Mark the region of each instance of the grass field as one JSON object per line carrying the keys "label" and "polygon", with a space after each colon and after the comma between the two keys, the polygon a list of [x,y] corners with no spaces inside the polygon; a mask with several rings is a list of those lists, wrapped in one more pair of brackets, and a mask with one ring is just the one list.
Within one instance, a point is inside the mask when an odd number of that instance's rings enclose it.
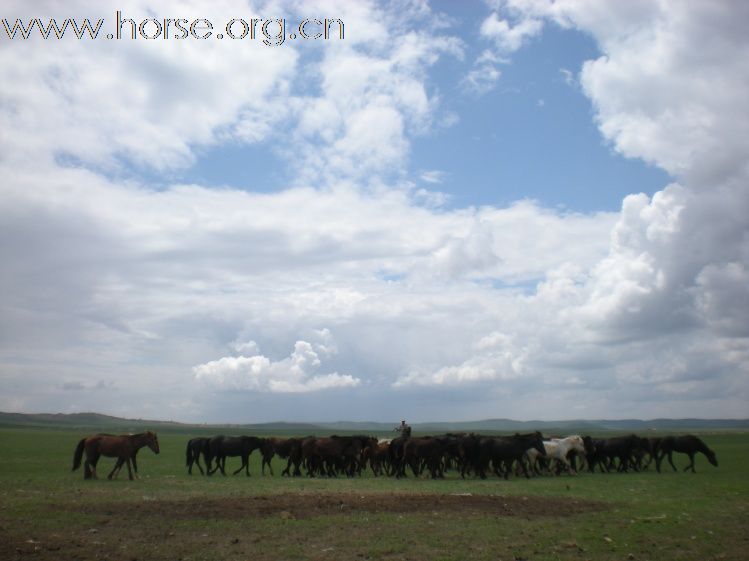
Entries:
{"label": "grass field", "polygon": [[[252,477],[188,476],[184,464],[184,448],[189,434],[159,433],[161,453],[158,457],[145,448],[139,455],[140,480],[129,482],[124,470],[117,481],[83,481],[82,471],[70,472],[74,447],[85,432],[0,428],[0,559],[81,560],[337,560],[381,559],[394,560],[671,560],[743,560],[749,556],[749,433],[704,434],[703,439],[716,451],[720,466],[714,469],[702,455],[697,458],[697,474],[649,471],[637,474],[582,474],[577,476],[477,480],[463,480],[451,473],[445,481],[376,478],[340,479],[281,478],[281,460],[274,460],[275,477],[260,476],[258,454],[251,456]],[[107,473],[114,461],[102,458],[99,475]],[[687,457],[675,455],[676,466],[686,466]],[[238,459],[229,457],[226,468],[238,467]]]}

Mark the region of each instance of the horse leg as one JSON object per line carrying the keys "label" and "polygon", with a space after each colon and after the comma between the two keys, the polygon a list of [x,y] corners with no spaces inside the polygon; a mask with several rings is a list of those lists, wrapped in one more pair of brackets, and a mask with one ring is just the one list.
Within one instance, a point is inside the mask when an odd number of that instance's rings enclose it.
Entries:
{"label": "horse leg", "polygon": [[248,459],[244,456],[241,457],[242,462],[239,468],[233,472],[233,475],[235,475],[241,471],[246,467],[247,460]]}
{"label": "horse leg", "polygon": [[93,476],[88,456],[84,462],[84,479],[91,479]]}
{"label": "horse leg", "polygon": [[114,477],[116,472],[118,472],[121,467],[123,462],[123,458],[118,458],[117,463],[116,461],[115,465],[112,470],[108,475],[107,477],[110,481]]}
{"label": "horse leg", "polygon": [[668,461],[671,466],[672,467],[674,472],[678,471],[676,467],[673,462],[672,457],[672,451],[669,451],[668,454]]}
{"label": "horse leg", "polygon": [[520,468],[522,468],[522,471],[527,479],[531,478],[530,474],[525,464],[526,463],[519,459],[518,463]]}
{"label": "horse leg", "polygon": [[562,456],[558,461],[559,463],[559,467],[558,474],[561,474],[562,466],[566,467],[567,470],[569,475],[576,475],[576,474],[572,467],[570,463],[567,459],[566,456]]}
{"label": "horse leg", "polygon": [[694,466],[695,453],[693,452],[689,452],[688,455],[690,460],[690,464],[683,470],[686,471],[690,469],[694,473],[696,473]]}
{"label": "horse leg", "polygon": [[96,468],[100,456],[97,452],[89,461],[91,468],[91,477],[94,479],[98,479]]}
{"label": "horse leg", "polygon": [[128,469],[128,474],[130,482],[134,479],[133,474],[133,472],[131,468],[131,458],[127,457],[125,461]]}

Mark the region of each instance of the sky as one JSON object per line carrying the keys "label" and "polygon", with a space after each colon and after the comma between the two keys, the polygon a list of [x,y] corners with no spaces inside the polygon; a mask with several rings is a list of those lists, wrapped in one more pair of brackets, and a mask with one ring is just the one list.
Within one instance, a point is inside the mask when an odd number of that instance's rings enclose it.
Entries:
{"label": "sky", "polygon": [[[97,412],[127,417],[202,422],[338,421],[449,421],[507,418],[527,420],[682,417],[749,417],[749,39],[749,5],[730,1],[602,0],[351,1],[345,0],[37,2],[3,2],[0,41],[0,410],[18,412]],[[118,10],[133,21],[207,18],[215,28],[210,38],[108,39]],[[103,18],[99,39],[7,37],[14,21]],[[218,36],[229,20],[285,19],[284,44]],[[303,19],[341,19],[345,37],[287,38]]]}

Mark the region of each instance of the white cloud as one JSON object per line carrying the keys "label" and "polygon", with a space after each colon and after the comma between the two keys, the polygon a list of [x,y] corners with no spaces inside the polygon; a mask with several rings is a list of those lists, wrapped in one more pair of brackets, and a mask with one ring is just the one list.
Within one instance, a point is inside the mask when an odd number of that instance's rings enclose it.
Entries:
{"label": "white cloud", "polygon": [[240,342],[236,342],[232,345],[234,350],[238,353],[251,355],[252,356],[259,354],[259,348],[258,344],[254,341],[250,340],[251,341]]}
{"label": "white cloud", "polygon": [[549,18],[561,25],[578,29],[594,36],[603,55],[582,65],[580,81],[584,91],[593,101],[600,130],[622,154],[654,163],[694,186],[721,183],[737,173],[745,173],[746,155],[749,151],[749,122],[741,118],[745,86],[749,78],[749,69],[743,62],[749,55],[744,29],[749,17],[749,6],[727,2],[600,2],[596,0],[563,0],[552,2],[533,0],[512,0],[512,9],[526,18]]}
{"label": "white cloud", "polygon": [[432,184],[438,184],[444,182],[445,172],[441,170],[426,170],[420,175],[420,179],[425,182]]}
{"label": "white cloud", "polygon": [[530,38],[539,34],[544,26],[542,20],[531,18],[524,18],[513,24],[506,19],[502,19],[498,12],[493,12],[482,22],[480,30],[481,35],[494,41],[500,51],[510,53],[517,50]]}
{"label": "white cloud", "polygon": [[501,71],[498,67],[499,63],[509,63],[507,56],[521,48],[529,39],[540,34],[543,28],[543,20],[532,16],[528,17],[523,10],[514,9],[513,2],[500,1],[493,4],[491,13],[482,21],[479,31],[481,37],[492,43],[492,48],[486,49],[476,58],[472,68],[462,79],[462,85],[465,90],[476,95],[482,95],[494,89],[501,76]]}
{"label": "white cloud", "polygon": [[[279,95],[288,87],[298,60],[295,49],[269,49],[258,41],[240,48],[232,41],[162,40],[77,41],[71,38],[51,43],[39,39],[7,42],[0,51],[0,63],[9,79],[4,82],[0,127],[15,131],[11,138],[4,135],[0,148],[6,158],[37,159],[61,155],[92,166],[117,167],[122,156],[136,163],[160,169],[189,165],[194,159],[194,146],[210,146],[233,138],[251,143],[265,139],[286,111]],[[105,17],[105,31],[114,29],[114,10],[84,2],[67,2],[63,15],[57,2],[34,3],[12,2],[4,8],[15,17]],[[206,17],[205,8],[196,2],[160,2],[158,13],[187,18]],[[213,2],[208,16],[217,21],[227,21],[241,11],[245,17],[256,12],[247,3]],[[154,14],[147,1],[130,0],[116,7],[139,21]]]}
{"label": "white cloud", "polygon": [[492,90],[496,85],[501,75],[501,70],[496,66],[503,60],[489,49],[483,51],[476,60],[471,71],[467,73],[462,82],[463,87],[468,91],[478,95],[482,95]]}
{"label": "white cloud", "polygon": [[524,363],[527,357],[526,350],[517,346],[510,337],[503,333],[495,332],[482,338],[472,346],[477,352],[457,366],[444,366],[435,371],[427,370],[412,370],[406,375],[399,378],[393,383],[393,387],[400,388],[411,386],[461,386],[490,383],[515,379],[525,374]]}
{"label": "white cloud", "polygon": [[354,387],[360,384],[361,380],[350,375],[336,373],[316,374],[322,363],[320,352],[324,355],[336,354],[334,348],[329,330],[325,329],[319,332],[327,345],[317,345],[304,341],[297,341],[290,356],[278,361],[273,361],[262,355],[225,357],[192,367],[196,380],[216,389],[278,393],[303,393],[338,388]]}
{"label": "white cloud", "polygon": [[[611,235],[607,256],[588,267],[579,267],[579,261],[569,260],[555,271],[547,269],[535,293],[516,303],[525,310],[523,317],[535,330],[497,320],[501,330],[525,341],[522,364],[527,378],[547,382],[574,380],[570,387],[615,387],[624,401],[676,398],[693,406],[700,399],[719,396],[735,409],[749,390],[741,373],[749,371],[749,349],[745,274],[749,263],[749,241],[746,237],[748,203],[745,187],[749,174],[746,165],[748,120],[737,104],[746,92],[747,67],[735,68],[735,55],[749,48],[736,21],[749,22],[746,11],[732,11],[727,4],[698,5],[633,4],[567,1],[554,2],[514,1],[499,4],[521,21],[547,18],[594,35],[605,55],[584,65],[581,75],[583,90],[593,101],[601,131],[620,153],[655,163],[675,175],[677,182],[652,195],[634,194],[626,197]],[[480,341],[454,367],[438,367],[425,371],[412,370],[399,384],[484,383],[514,370],[496,362]],[[447,267],[482,270],[478,256],[492,257],[487,248],[496,247],[482,234],[457,251],[442,250]],[[504,38],[510,28],[493,12],[486,24]],[[569,374],[582,369],[595,371],[595,378]],[[719,92],[707,87],[708,83],[725,86]],[[496,331],[480,340],[492,341]],[[636,389],[640,383],[650,394]],[[503,47],[511,50],[509,39]]]}
{"label": "white cloud", "polygon": [[[672,173],[675,181],[650,197],[634,186],[618,213],[583,214],[542,208],[531,200],[503,207],[445,208],[446,195],[403,184],[412,141],[455,114],[443,111],[429,75],[439,57],[462,57],[463,45],[421,4],[410,4],[412,20],[376,3],[315,3],[309,10],[340,14],[347,23],[347,41],[324,46],[248,50],[198,45],[85,47],[79,44],[3,43],[0,59],[9,78],[0,85],[3,136],[0,220],[0,293],[0,403],[4,409],[42,410],[58,408],[65,390],[65,406],[125,413],[136,402],[144,415],[244,420],[248,401],[267,421],[302,411],[314,418],[382,415],[383,407],[400,408],[411,391],[432,399],[433,409],[450,417],[494,416],[500,404],[507,415],[565,417],[569,403],[583,404],[585,416],[742,415],[749,395],[745,373],[749,372],[747,143],[745,10],[720,3],[655,3],[511,0],[489,16],[485,34],[492,47],[481,62],[488,72],[552,21],[594,36],[604,56],[583,66],[579,77],[604,138],[620,153],[656,164]],[[246,184],[216,189],[171,182],[166,171],[158,188],[110,173],[126,158],[162,171],[189,164],[203,146],[258,141],[284,154],[299,184],[274,193],[251,192]],[[345,401],[307,400],[295,397],[334,387],[347,391]],[[216,15],[237,8],[217,3]],[[127,4],[135,16],[146,4]],[[31,9],[17,3],[19,17]]]}

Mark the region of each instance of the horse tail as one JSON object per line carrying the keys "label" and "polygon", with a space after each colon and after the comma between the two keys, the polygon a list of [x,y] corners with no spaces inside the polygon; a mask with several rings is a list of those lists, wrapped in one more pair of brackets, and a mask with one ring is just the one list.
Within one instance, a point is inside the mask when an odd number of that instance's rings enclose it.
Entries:
{"label": "horse tail", "polygon": [[83,454],[85,447],[86,438],[82,438],[79,442],[76,448],[74,455],[72,471],[74,471],[80,467]]}
{"label": "horse tail", "polygon": [[188,466],[189,467],[192,461],[192,453],[191,447],[192,441],[189,441],[186,448],[186,466]]}

